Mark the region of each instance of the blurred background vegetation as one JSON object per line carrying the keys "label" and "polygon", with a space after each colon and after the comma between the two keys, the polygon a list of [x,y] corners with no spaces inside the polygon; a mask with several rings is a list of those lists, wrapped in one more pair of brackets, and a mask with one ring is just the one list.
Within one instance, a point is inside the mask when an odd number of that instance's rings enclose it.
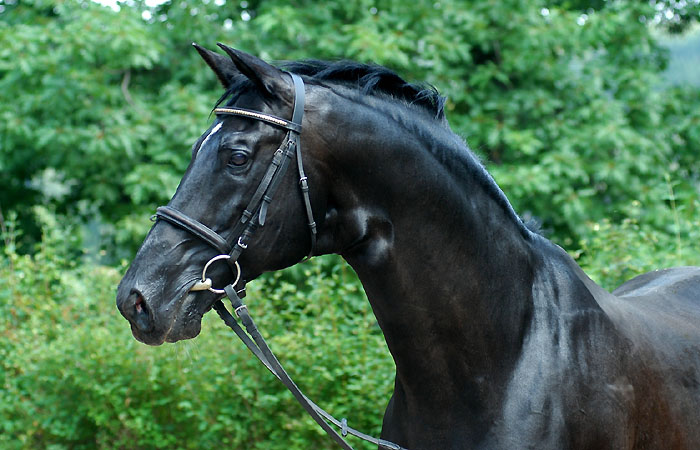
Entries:
{"label": "blurred background vegetation", "polygon": [[[387,65],[409,80],[430,82],[448,97],[448,116],[453,128],[479,154],[521,215],[539,220],[547,236],[567,249],[594,279],[610,290],[635,274],[656,268],[700,263],[700,34],[697,28],[700,6],[697,0],[498,1],[412,0],[307,1],[257,0],[125,1],[105,6],[88,1],[0,0],[0,418],[0,448],[240,448],[285,449],[328,448],[329,442],[269,374],[255,362],[214,317],[206,316],[202,335],[195,340],[151,349],[134,341],[114,305],[115,286],[145,234],[155,206],[168,202],[188,162],[190,145],[210,122],[209,112],[221,90],[190,44],[194,41],[213,49],[217,40],[271,60],[311,58],[350,59]],[[350,425],[377,434],[393,382],[393,365],[355,274],[337,257],[323,257],[251,283],[249,301],[272,345],[308,394],[337,414],[350,416]]]}

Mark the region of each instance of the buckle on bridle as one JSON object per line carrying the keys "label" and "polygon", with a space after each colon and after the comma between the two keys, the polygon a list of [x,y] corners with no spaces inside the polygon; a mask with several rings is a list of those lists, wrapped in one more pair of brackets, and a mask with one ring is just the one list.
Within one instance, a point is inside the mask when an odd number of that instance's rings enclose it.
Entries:
{"label": "buckle on bridle", "polygon": [[240,317],[241,313],[242,310],[245,309],[247,310],[247,306],[245,304],[241,304],[243,305],[237,307],[234,311],[237,316]]}

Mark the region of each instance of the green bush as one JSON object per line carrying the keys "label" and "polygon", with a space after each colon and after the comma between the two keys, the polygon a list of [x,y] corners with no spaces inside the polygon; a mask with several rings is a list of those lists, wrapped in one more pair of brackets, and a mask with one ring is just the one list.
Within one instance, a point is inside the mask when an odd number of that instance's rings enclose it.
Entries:
{"label": "green bush", "polygon": [[634,200],[631,205],[639,217],[651,210],[665,212],[665,229],[661,231],[633,217],[617,222],[606,219],[599,222],[585,222],[586,226],[589,230],[579,244],[579,250],[572,252],[584,270],[592,279],[611,291],[633,277],[649,271],[671,267],[696,265],[700,264],[700,199],[696,196],[677,197],[671,179],[667,176],[666,181],[667,194],[663,196],[651,207]]}
{"label": "green bush", "polygon": [[[115,268],[88,264],[66,258],[74,229],[58,223],[51,212],[41,207],[35,211],[44,233],[41,243],[33,255],[18,255],[12,242],[16,232],[10,219],[4,252],[0,258],[0,384],[0,448],[211,448],[294,449],[327,448],[331,443],[276,379],[261,366],[213,312],[205,315],[202,334],[195,340],[153,348],[136,342],[114,304],[115,288],[125,267]],[[308,395],[337,416],[348,416],[351,426],[378,435],[383,412],[392,390],[394,366],[361,287],[352,270],[337,257],[321,257],[280,272],[269,274],[249,284],[248,306],[270,344],[296,381]],[[697,263],[700,222],[679,219],[674,230],[662,234],[631,220],[616,224],[609,221],[587,224],[593,237],[584,241],[575,256],[592,277],[609,289],[644,271],[676,265]]]}
{"label": "green bush", "polygon": [[[44,240],[33,256],[18,254],[8,244],[0,261],[0,366],[2,370],[0,397],[0,448],[232,448],[289,449],[326,448],[330,442],[272,374],[266,371],[213,312],[205,316],[202,334],[196,340],[154,348],[136,342],[114,304],[115,287],[123,269],[67,262],[61,248],[71,230],[62,230],[49,212],[43,210]],[[335,258],[321,258],[251,283],[247,300],[258,325],[294,379],[311,398],[338,416],[347,416],[352,426],[377,435],[393,383],[393,363],[364,294],[352,271]]]}

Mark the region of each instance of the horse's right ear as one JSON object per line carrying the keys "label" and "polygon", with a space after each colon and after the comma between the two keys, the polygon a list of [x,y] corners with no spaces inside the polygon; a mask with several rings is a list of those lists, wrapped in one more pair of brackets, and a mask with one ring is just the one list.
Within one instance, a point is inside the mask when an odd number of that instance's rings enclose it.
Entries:
{"label": "horse's right ear", "polygon": [[207,64],[214,72],[224,88],[228,88],[230,85],[233,78],[241,73],[240,72],[229,57],[217,53],[200,46],[196,43],[192,43],[193,46],[198,52]]}

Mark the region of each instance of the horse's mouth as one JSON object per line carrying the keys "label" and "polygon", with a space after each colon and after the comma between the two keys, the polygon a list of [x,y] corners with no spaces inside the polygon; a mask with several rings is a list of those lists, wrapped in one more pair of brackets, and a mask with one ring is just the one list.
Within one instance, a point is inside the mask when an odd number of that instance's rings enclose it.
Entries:
{"label": "horse's mouth", "polygon": [[215,303],[221,298],[221,295],[212,293],[206,291],[200,292],[192,291],[188,291],[180,304],[177,312],[174,316],[171,326],[165,337],[165,342],[172,343],[182,340],[191,339],[197,337],[201,331],[201,325],[204,314],[210,311]]}
{"label": "horse's mouth", "polygon": [[[204,314],[212,309],[214,303],[221,297],[208,291],[194,292],[189,289],[199,280],[194,280],[176,292],[172,300],[157,308],[147,310],[154,322],[153,326],[147,331],[143,331],[132,323],[131,329],[135,339],[148,345],[157,346],[166,342],[173,343],[182,340],[195,338],[201,331],[201,322]],[[149,308],[145,303],[138,306],[143,309]]]}
{"label": "horse's mouth", "polygon": [[[122,293],[122,300],[117,299],[121,313],[130,321],[132,334],[136,340],[148,345],[159,346],[166,342],[171,343],[197,337],[201,331],[201,324],[203,316],[212,309],[214,304],[225,295],[216,291],[222,286],[233,281],[223,265],[210,272],[214,287],[211,286],[212,281],[208,279],[209,287],[203,286],[204,282],[201,277],[190,278],[193,274],[180,274],[179,278],[184,280],[176,284],[177,288],[173,290],[150,286],[150,290],[136,287],[131,289],[136,297],[135,301]],[[246,281],[242,278],[246,274],[240,273],[236,280],[236,291],[243,297]],[[132,286],[137,283],[128,283]]]}
{"label": "horse's mouth", "polygon": [[[178,310],[173,316],[173,320],[169,329],[164,338],[164,342],[173,343],[182,340],[195,338],[201,331],[201,324],[203,316],[213,308],[214,304],[226,295],[207,291],[196,291],[188,290],[179,303]],[[245,297],[246,293],[246,279],[239,279],[234,288],[241,298]],[[189,289],[202,280],[196,280],[191,283]],[[206,296],[206,300],[202,299],[201,296]]]}

